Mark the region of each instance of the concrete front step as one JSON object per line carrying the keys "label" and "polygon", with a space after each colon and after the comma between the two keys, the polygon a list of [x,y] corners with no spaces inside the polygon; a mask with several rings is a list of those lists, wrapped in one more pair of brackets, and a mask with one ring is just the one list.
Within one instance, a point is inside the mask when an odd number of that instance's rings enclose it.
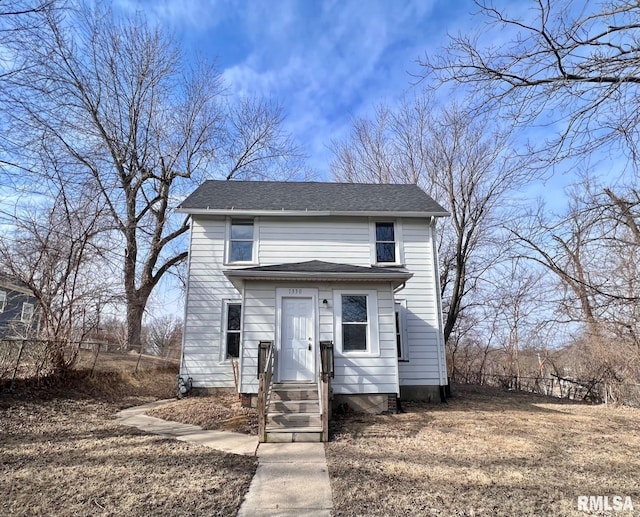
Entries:
{"label": "concrete front step", "polygon": [[286,384],[280,385],[275,384],[272,388],[270,396],[272,401],[301,401],[305,400],[316,401],[318,400],[318,392],[316,386],[307,384],[308,385],[290,385]]}
{"label": "concrete front step", "polygon": [[319,401],[315,400],[272,400],[269,409],[269,413],[320,413]]}
{"label": "concrete front step", "polygon": [[283,443],[306,442],[322,442],[322,438],[323,434],[321,428],[312,428],[293,428],[285,430],[267,430],[265,440],[268,443]]}
{"label": "concrete front step", "polygon": [[265,438],[267,442],[283,443],[288,442],[321,442],[323,437],[322,422],[317,386],[311,383],[277,383],[272,385],[272,390],[270,396],[270,403],[266,419]]}
{"label": "concrete front step", "polygon": [[300,382],[299,383],[293,382],[282,382],[280,383],[273,383],[272,386],[275,389],[291,390],[308,389],[317,389],[317,384],[309,382],[304,383]]}
{"label": "concrete front step", "polygon": [[322,427],[321,415],[318,413],[276,413],[268,412],[266,424],[268,428],[280,428],[284,429],[296,427],[306,427],[311,426],[318,427]]}

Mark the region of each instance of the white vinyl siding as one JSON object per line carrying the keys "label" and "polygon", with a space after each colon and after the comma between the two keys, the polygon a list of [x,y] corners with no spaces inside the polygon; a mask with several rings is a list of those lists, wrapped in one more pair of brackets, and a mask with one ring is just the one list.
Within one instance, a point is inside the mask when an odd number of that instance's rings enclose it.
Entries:
{"label": "white vinyl siding", "polygon": [[202,217],[192,219],[189,264],[189,275],[187,291],[183,345],[183,353],[180,371],[181,375],[193,377],[193,387],[235,387],[231,362],[223,359],[225,354],[223,338],[224,334],[224,322],[223,313],[225,300],[239,300],[240,295],[223,274],[224,264],[226,222],[225,218]]}
{"label": "white vinyl siding", "polygon": [[291,263],[315,260],[356,265],[370,265],[368,218],[335,218],[331,217],[297,218],[275,218],[260,217],[259,262],[261,266],[285,263]]}
{"label": "white vinyl siding", "polygon": [[[230,224],[229,217],[193,216],[189,261],[190,268],[185,313],[184,341],[181,374],[191,376],[195,387],[235,387],[231,362],[224,359],[226,353],[225,328],[225,302],[242,303],[240,362],[240,392],[257,393],[257,353],[259,341],[276,341],[276,288],[288,287],[317,289],[318,341],[333,341],[336,345],[338,338],[334,315],[336,308],[334,292],[374,291],[377,327],[376,354],[340,354],[336,348],[334,390],[336,394],[397,393],[399,385],[438,385],[446,375],[443,345],[439,336],[441,324],[437,300],[431,230],[426,219],[395,219],[395,236],[398,252],[396,256],[414,276],[395,295],[389,282],[304,282],[246,281],[244,293],[240,293],[223,274],[224,270],[248,265],[225,265]],[[375,221],[367,217],[278,217],[263,216],[254,219],[254,261],[262,266],[316,260],[365,266],[372,265],[372,230]],[[406,303],[405,319],[405,361],[398,363],[395,312],[397,299]]]}
{"label": "white vinyl siding", "polygon": [[[339,342],[339,326],[334,326],[333,338],[335,345],[335,376],[332,382],[334,393],[339,394],[398,393],[398,365],[396,351],[394,303],[391,285],[387,283],[367,283],[365,289],[375,291],[375,296],[369,296],[369,301],[373,302],[377,319],[376,332],[374,336],[375,342],[371,343],[373,349],[371,354],[360,353],[341,353]],[[363,293],[362,284],[346,284],[335,290],[332,298],[335,306],[335,292],[346,293]]]}
{"label": "white vinyl siding", "polygon": [[[378,354],[357,357],[341,355],[336,350],[335,363],[335,377],[331,383],[335,394],[345,394],[398,393],[398,368],[395,347],[394,303],[390,283],[368,283],[365,290],[375,292],[377,319],[377,342]],[[257,375],[258,342],[262,340],[276,340],[276,290],[283,283],[263,281],[249,281],[246,285],[244,298],[242,360],[241,393],[257,393],[258,388]],[[334,320],[334,283],[310,282],[291,283],[291,287],[317,290],[318,335],[315,350],[319,355],[319,341],[331,341],[335,343]],[[362,283],[339,283],[348,292],[362,292]],[[322,303],[322,299],[328,299],[327,305]],[[315,363],[319,364],[318,354]]]}
{"label": "white vinyl siding", "polygon": [[438,306],[436,275],[433,257],[433,234],[432,229],[425,220],[415,220],[403,219],[403,238],[405,267],[414,274],[402,289],[396,293],[397,297],[406,300],[406,347],[408,362],[399,363],[400,385],[437,385],[446,383],[446,373],[444,349],[441,336],[442,321]]}

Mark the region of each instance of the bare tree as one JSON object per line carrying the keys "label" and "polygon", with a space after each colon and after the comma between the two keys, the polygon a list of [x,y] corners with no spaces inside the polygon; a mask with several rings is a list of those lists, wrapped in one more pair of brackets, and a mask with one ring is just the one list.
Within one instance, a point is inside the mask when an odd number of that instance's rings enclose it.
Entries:
{"label": "bare tree", "polygon": [[149,351],[154,354],[166,358],[180,350],[182,334],[182,323],[181,319],[166,315],[153,317],[147,325],[147,339]]}
{"label": "bare tree", "polygon": [[[10,76],[0,102],[11,123],[12,140],[6,144],[7,156],[15,157],[5,170],[25,169],[38,177],[49,177],[47,167],[34,167],[32,157],[45,149],[75,185],[87,185],[106,207],[114,229],[112,248],[120,256],[127,314],[127,340],[130,347],[141,347],[142,316],[151,293],[166,273],[185,260],[187,253],[183,236],[188,231],[188,221],[172,215],[176,203],[196,182],[209,175],[229,179],[260,170],[263,177],[299,167],[301,154],[281,128],[283,114],[276,104],[249,100],[233,103],[227,97],[219,74],[206,62],[191,66],[174,41],[158,27],[152,27],[140,13],[132,17],[117,17],[100,6],[93,8],[80,4],[63,12],[43,12],[43,24],[29,31],[22,41],[22,51],[32,64],[27,73]],[[33,174],[23,186],[33,190]]]}
{"label": "bare tree", "polygon": [[42,24],[42,14],[52,12],[60,8],[56,0],[38,0],[34,1],[24,0],[5,0],[0,3],[0,45],[4,54],[0,71],[0,81],[28,68],[30,64],[19,52],[21,38],[20,33],[31,31]]}
{"label": "bare tree", "polygon": [[[638,288],[640,288],[640,245],[636,242],[633,227],[621,220],[622,208],[607,202],[611,194],[592,179],[584,178],[569,192],[569,206],[561,214],[550,214],[539,210],[528,218],[523,218],[519,227],[514,227],[512,231],[518,242],[523,257],[546,268],[556,278],[554,309],[549,316],[571,331],[567,343],[567,353],[562,362],[584,384],[594,387],[602,383],[638,382],[640,378],[640,343],[637,338],[640,328]],[[624,205],[631,221],[638,217],[637,208]]]}
{"label": "bare tree", "polygon": [[[538,123],[545,128],[560,127],[557,139],[543,144],[554,158],[584,154],[590,155],[596,147],[613,145],[626,148],[637,167],[640,113],[636,108],[639,100],[640,66],[640,4],[627,0],[617,0],[596,4],[575,1],[559,2],[536,0],[533,7],[525,11],[519,10],[519,15],[509,15],[509,9],[517,4],[498,9],[491,2],[477,1],[479,16],[489,23],[482,24],[482,31],[472,35],[464,34],[452,37],[442,52],[425,57],[421,62],[425,69],[425,77],[434,77],[439,81],[463,85],[471,91],[470,101],[477,107],[505,115],[528,126]],[[497,37],[500,41],[499,45],[492,43]]]}
{"label": "bare tree", "polygon": [[[97,327],[97,314],[91,309],[99,299],[108,300],[113,294],[113,283],[108,280],[110,276],[103,264],[101,236],[105,230],[99,198],[89,196],[70,199],[63,188],[28,212],[23,210],[18,217],[10,219],[13,229],[0,240],[0,262],[4,270],[10,277],[28,288],[37,302],[38,337],[50,343],[48,351],[53,368],[65,369],[73,363],[78,348],[71,343],[77,343]],[[2,221],[8,221],[5,213]]]}
{"label": "bare tree", "polygon": [[403,103],[397,111],[384,106],[377,109],[375,120],[356,120],[351,134],[345,141],[333,143],[334,159],[331,165],[335,178],[344,181],[395,183],[416,183],[451,211],[451,222],[445,221],[439,241],[441,287],[445,304],[446,318],[444,328],[445,339],[449,339],[460,315],[474,303],[472,293],[479,291],[482,276],[503,256],[505,239],[499,237],[506,218],[510,217],[508,195],[530,180],[530,172],[512,158],[508,133],[493,126],[488,118],[471,118],[455,107],[440,109],[425,96]]}

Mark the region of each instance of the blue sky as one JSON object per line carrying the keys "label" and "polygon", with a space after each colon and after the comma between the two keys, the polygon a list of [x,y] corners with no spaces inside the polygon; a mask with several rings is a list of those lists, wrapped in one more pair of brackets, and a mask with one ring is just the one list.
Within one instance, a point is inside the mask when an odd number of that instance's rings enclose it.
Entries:
{"label": "blue sky", "polygon": [[[361,0],[299,1],[165,0],[114,0],[116,7],[127,11],[142,10],[146,16],[174,33],[188,54],[199,53],[217,63],[231,94],[269,97],[280,101],[286,114],[286,126],[309,156],[308,164],[317,174],[317,180],[332,180],[329,165],[331,154],[328,147],[332,139],[340,139],[350,131],[352,118],[369,115],[381,101],[392,105],[415,86],[420,69],[417,60],[427,52],[435,52],[446,40],[447,33],[467,32],[480,22],[470,14],[476,9],[471,0]],[[168,281],[154,296],[148,309],[172,312],[182,301]]]}
{"label": "blue sky", "polygon": [[329,166],[331,155],[327,147],[331,140],[344,136],[351,126],[351,117],[368,115],[379,102],[393,103],[414,86],[420,68],[416,62],[425,52],[433,52],[445,41],[447,33],[465,32],[478,22],[471,15],[475,5],[469,0],[407,0],[287,1],[173,0],[155,1],[133,0],[116,0],[116,6],[126,10],[140,9],[151,19],[175,33],[188,53],[199,53],[217,62],[232,95],[261,95],[278,100],[284,108],[287,118],[286,128],[293,134],[309,155],[309,166],[318,173],[318,179],[330,179]]}

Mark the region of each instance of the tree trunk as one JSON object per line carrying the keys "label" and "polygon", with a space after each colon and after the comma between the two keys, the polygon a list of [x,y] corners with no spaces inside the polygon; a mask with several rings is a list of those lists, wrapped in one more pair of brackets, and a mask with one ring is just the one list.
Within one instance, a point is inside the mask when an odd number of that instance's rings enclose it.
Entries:
{"label": "tree trunk", "polygon": [[137,292],[132,296],[128,296],[127,305],[127,312],[126,343],[127,349],[142,352],[142,320],[146,303],[146,297],[140,296]]}

